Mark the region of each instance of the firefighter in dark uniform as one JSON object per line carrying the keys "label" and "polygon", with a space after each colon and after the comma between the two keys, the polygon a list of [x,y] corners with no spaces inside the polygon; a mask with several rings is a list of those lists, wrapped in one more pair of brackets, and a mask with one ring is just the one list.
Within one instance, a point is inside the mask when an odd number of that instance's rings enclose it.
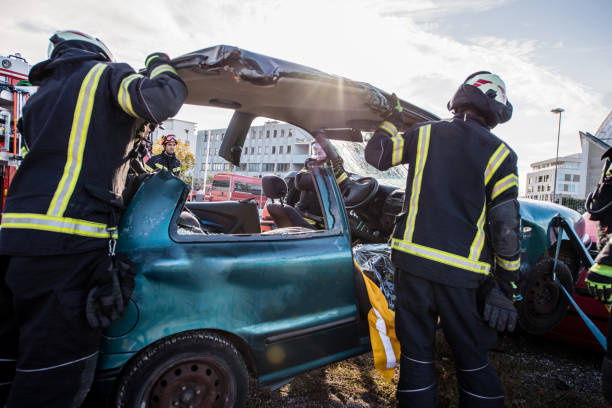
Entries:
{"label": "firefighter in dark uniform", "polygon": [[295,175],[295,187],[299,192],[299,200],[295,205],[295,207],[306,221],[317,228],[324,228],[325,224],[318,197],[314,184],[314,180],[311,170],[312,166],[331,166],[333,172],[337,182],[341,189],[347,183],[348,176],[343,167],[342,159],[338,156],[336,160],[332,160],[328,159],[326,153],[316,141],[312,146],[313,153],[312,157],[308,158],[305,163],[305,167]]}
{"label": "firefighter in dark uniform", "polygon": [[[401,347],[400,374],[397,396],[400,407],[435,407],[436,383],[434,365],[434,340],[438,316],[455,359],[460,396],[459,407],[502,407],[504,396],[498,377],[488,358],[487,351],[496,344],[497,330],[513,330],[518,316],[511,300],[521,299],[516,284],[520,261],[518,185],[516,155],[505,143],[490,132],[491,128],[510,119],[513,109],[506,97],[505,85],[497,75],[482,71],[471,75],[459,88],[447,106],[454,114],[453,119],[417,124],[402,134],[397,131],[402,125],[402,108],[397,97],[392,98],[394,106],[366,146],[365,155],[367,162],[380,170],[406,163],[409,167],[403,211],[398,217],[392,239],[392,261],[396,269],[396,331]],[[482,314],[477,305],[479,291],[483,293]]]}
{"label": "firefighter in dark uniform", "polygon": [[177,113],[187,96],[187,89],[164,53],[151,54],[146,60],[146,75],[137,74],[128,64],[114,62],[111,53],[100,40],[77,31],[60,31],[51,36],[48,59],[34,66],[29,75],[30,81],[41,88],[29,100],[23,111],[22,135],[29,149],[9,189],[0,229],[0,249],[4,262],[0,284],[0,386],[5,398],[8,391],[7,407],[80,407],[91,385],[97,361],[101,330],[120,316],[133,288],[133,273],[125,262],[114,256],[116,229],[122,209],[121,194],[124,187],[133,139],[143,122],[159,123]]}
{"label": "firefighter in dark uniform", "polygon": [[170,134],[162,137],[162,142],[163,152],[152,157],[146,162],[146,169],[149,171],[165,170],[171,172],[174,176],[179,177],[181,173],[181,163],[176,156],[175,151],[178,142],[175,135]]}
{"label": "firefighter in dark uniform", "polygon": [[[609,305],[612,301],[612,235],[609,229],[612,223],[612,147],[603,154],[602,159],[606,159],[600,182],[593,193],[587,197],[586,208],[590,215],[590,219],[597,222],[598,246],[599,252],[594,264],[590,269],[585,281],[586,287],[590,294],[602,303]],[[607,348],[602,365],[602,388],[603,394],[608,403],[612,404],[612,319],[608,319]]]}

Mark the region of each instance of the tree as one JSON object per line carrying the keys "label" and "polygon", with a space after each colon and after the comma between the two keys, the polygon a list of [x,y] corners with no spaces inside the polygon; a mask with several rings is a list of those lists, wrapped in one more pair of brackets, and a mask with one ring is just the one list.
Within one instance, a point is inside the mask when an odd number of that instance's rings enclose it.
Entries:
{"label": "tree", "polygon": [[[175,153],[178,159],[181,163],[181,175],[188,171],[194,168],[195,158],[194,153],[190,151],[189,145],[186,144],[179,140],[175,150]],[[163,150],[161,143],[161,138],[153,144],[152,151],[153,155],[160,154]]]}

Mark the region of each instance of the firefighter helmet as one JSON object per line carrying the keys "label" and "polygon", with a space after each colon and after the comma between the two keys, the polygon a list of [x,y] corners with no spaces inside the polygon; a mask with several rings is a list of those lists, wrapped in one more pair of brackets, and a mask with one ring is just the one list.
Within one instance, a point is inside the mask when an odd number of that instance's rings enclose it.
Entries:
{"label": "firefighter helmet", "polygon": [[175,135],[171,134],[169,134],[164,136],[163,135],[161,143],[162,145],[166,145],[168,143],[175,142],[173,143],[178,144],[178,141]]}
{"label": "firefighter helmet", "polygon": [[66,43],[74,44],[77,42],[93,45],[99,53],[105,57],[109,61],[113,62],[114,60],[113,55],[103,42],[97,38],[91,36],[87,34],[74,30],[67,30],[63,31],[58,31],[50,38],[50,42],[48,48],[47,55],[50,60],[55,50],[60,45]]}
{"label": "firefighter helmet", "polygon": [[470,108],[475,109],[485,120],[488,126],[493,129],[497,124],[507,122],[512,116],[513,108],[507,97],[506,87],[504,81],[497,75],[487,71],[480,71],[470,75],[460,86],[447,105],[448,109],[456,113],[460,112]]}

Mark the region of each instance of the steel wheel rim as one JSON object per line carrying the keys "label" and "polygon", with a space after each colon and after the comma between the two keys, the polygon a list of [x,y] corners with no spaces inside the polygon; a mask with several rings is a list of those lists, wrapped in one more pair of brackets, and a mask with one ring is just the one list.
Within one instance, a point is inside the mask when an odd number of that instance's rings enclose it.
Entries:
{"label": "steel wheel rim", "polygon": [[157,369],[151,377],[142,396],[140,406],[155,408],[159,407],[196,408],[225,408],[233,407],[236,397],[236,383],[227,364],[216,356],[208,355],[201,355],[181,358],[173,361]]}

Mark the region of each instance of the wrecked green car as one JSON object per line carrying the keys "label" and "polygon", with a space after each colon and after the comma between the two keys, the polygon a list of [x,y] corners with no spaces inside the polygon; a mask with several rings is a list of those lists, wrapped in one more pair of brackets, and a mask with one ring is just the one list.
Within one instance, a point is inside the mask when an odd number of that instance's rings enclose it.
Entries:
{"label": "wrecked green car", "polygon": [[[125,315],[105,332],[92,400],[120,407],[242,407],[248,395],[249,377],[254,378],[259,386],[277,387],[303,372],[370,351],[367,314],[370,307],[361,274],[354,267],[352,245],[386,242],[403,201],[405,176],[401,169],[382,174],[358,160],[363,147],[363,135],[378,127],[380,112],[387,109],[390,95],[368,84],[330,75],[313,69],[228,46],[217,46],[178,57],[172,62],[189,88],[188,104],[234,109],[235,113],[225,135],[220,155],[237,166],[252,119],[261,116],[294,124],[311,133],[322,129],[344,158],[346,169],[356,181],[368,175],[359,194],[349,199],[344,198],[329,167],[316,167],[311,169],[324,218],[323,230],[289,226],[261,233],[257,205],[253,202],[187,202],[188,187],[180,180],[163,171],[142,180],[120,224],[118,250],[137,264],[136,287]],[[580,214],[560,207],[529,201],[520,203],[523,222],[522,282],[528,282],[554,243],[549,220],[561,211],[581,236],[585,234]],[[520,317],[538,325],[542,317],[568,309],[561,298],[553,295],[543,300],[529,295],[529,286],[525,286],[526,303],[548,302],[547,315],[528,305]],[[220,233],[210,233],[180,223],[186,207],[198,220],[211,220],[223,227]],[[434,115],[402,100],[406,125],[438,118]],[[571,247],[563,247],[570,272],[568,286],[573,282]],[[547,270],[536,275],[543,283],[547,278]]]}

